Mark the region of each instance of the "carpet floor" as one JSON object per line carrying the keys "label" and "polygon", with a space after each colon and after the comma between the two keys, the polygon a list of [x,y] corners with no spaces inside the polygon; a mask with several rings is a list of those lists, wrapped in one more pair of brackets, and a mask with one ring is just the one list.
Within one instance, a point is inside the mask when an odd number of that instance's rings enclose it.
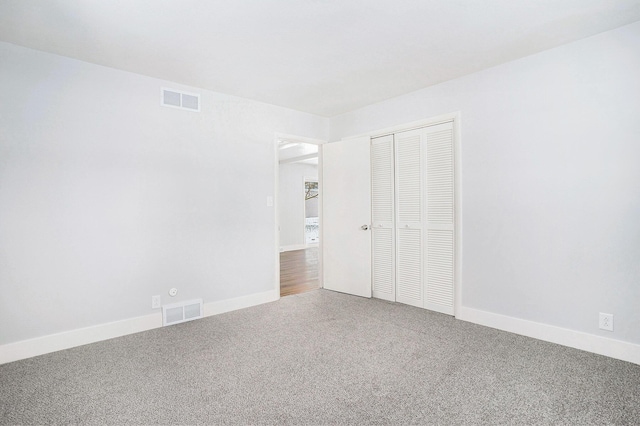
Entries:
{"label": "carpet floor", "polygon": [[57,352],[0,366],[0,416],[2,424],[445,424],[494,425],[564,424],[569,425],[640,424],[640,366],[460,321],[452,317],[404,305],[318,290],[280,299],[272,303]]}

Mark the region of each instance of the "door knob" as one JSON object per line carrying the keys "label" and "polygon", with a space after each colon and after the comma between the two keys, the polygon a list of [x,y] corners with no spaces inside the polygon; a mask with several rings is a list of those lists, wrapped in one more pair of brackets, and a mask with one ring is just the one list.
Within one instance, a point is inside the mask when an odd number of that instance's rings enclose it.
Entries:
{"label": "door knob", "polygon": [[365,231],[369,229],[369,226],[365,224],[366,225],[363,225],[362,224],[361,229]]}

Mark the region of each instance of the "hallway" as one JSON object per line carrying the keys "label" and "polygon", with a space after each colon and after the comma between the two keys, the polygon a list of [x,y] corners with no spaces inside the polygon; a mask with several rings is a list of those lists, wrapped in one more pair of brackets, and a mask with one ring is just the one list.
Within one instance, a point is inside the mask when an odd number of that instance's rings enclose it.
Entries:
{"label": "hallway", "polygon": [[318,261],[318,247],[311,247],[306,249],[282,252],[280,254],[280,297],[302,293],[319,288]]}

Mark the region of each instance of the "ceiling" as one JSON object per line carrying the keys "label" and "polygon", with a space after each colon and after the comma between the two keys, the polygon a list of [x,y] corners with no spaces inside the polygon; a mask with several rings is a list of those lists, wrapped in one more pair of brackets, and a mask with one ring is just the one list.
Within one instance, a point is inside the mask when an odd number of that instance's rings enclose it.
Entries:
{"label": "ceiling", "polygon": [[318,165],[318,145],[284,140],[279,140],[279,148],[278,152],[280,164],[289,163],[301,163]]}
{"label": "ceiling", "polygon": [[47,0],[1,0],[0,5],[0,40],[89,62],[329,117],[611,29],[640,20],[640,0]]}

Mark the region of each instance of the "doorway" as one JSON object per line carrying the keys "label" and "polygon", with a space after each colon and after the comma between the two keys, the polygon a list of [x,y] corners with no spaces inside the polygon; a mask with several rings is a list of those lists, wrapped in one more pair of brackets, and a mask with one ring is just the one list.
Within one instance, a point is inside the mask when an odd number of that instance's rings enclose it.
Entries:
{"label": "doorway", "polygon": [[287,296],[321,288],[320,257],[319,247],[321,236],[321,175],[319,171],[320,141],[311,141],[305,138],[289,137],[279,137],[277,141],[278,193],[277,201],[279,281],[281,296]]}

